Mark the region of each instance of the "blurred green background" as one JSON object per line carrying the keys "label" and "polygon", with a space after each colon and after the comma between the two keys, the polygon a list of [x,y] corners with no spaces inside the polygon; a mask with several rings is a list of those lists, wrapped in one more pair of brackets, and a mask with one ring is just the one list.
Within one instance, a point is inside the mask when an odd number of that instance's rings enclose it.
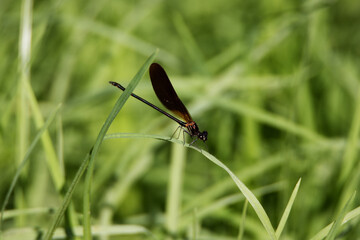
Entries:
{"label": "blurred green background", "polygon": [[[38,130],[58,104],[62,103],[61,110],[45,135],[33,150],[10,198],[2,227],[8,239],[35,239],[53,218],[53,211],[61,204],[62,194],[71,182],[84,157],[89,151],[121,91],[109,85],[107,81],[116,81],[126,86],[150,55],[159,47],[156,61],[165,68],[177,92],[202,130],[208,130],[207,150],[229,167],[255,193],[276,229],[296,182],[301,178],[302,183],[281,239],[309,239],[334,220],[354,191],[359,190],[360,166],[358,153],[360,121],[359,67],[360,61],[360,1],[348,0],[266,1],[236,0],[186,1],[143,0],[129,1],[28,1],[1,0],[0,6],[0,200],[2,204],[15,174]],[[120,138],[105,140],[96,159],[92,190],[92,222],[94,226],[122,226],[110,239],[190,239],[197,225],[197,239],[248,239],[267,239],[266,231],[250,205],[242,222],[244,198],[226,173],[195,151],[173,143],[151,139]],[[171,136],[177,127],[175,123],[135,99],[129,99],[109,129],[109,133],[138,133]],[[160,107],[147,73],[134,92]],[[83,186],[82,179],[75,192],[71,206],[77,225],[81,225]],[[355,218],[340,229],[340,239],[360,239],[359,219]],[[144,228],[146,233],[139,232],[129,233],[131,225]],[[349,210],[360,205],[357,195]],[[201,142],[198,147],[207,149]]]}

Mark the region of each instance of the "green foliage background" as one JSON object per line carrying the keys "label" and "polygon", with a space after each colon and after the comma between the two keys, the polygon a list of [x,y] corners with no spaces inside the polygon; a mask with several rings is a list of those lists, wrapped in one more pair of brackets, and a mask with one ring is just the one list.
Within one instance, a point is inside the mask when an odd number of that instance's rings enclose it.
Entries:
{"label": "green foliage background", "polygon": [[[310,239],[337,217],[352,194],[359,190],[360,164],[358,155],[360,120],[360,43],[360,2],[349,0],[266,1],[234,0],[188,1],[141,0],[131,1],[30,1],[1,0],[0,12],[0,199],[2,203],[18,168],[38,130],[56,107],[62,102],[61,111],[32,152],[10,198],[2,228],[6,239],[18,239],[16,233],[31,239],[47,229],[54,216],[52,210],[58,208],[66,191],[82,161],[93,145],[100,129],[116,100],[122,92],[109,85],[107,81],[116,81],[126,86],[152,52],[159,48],[156,60],[165,68],[175,88],[201,129],[209,132],[207,148],[201,143],[197,144],[227,165],[256,195],[276,228],[296,183],[301,178],[301,185],[281,239]],[[170,142],[141,138],[105,139],[96,158],[92,189],[92,225],[97,226],[114,226],[118,232],[110,239],[163,239],[167,238],[230,239],[267,239],[266,231],[250,205],[243,218],[244,198],[226,173],[196,151]],[[136,100],[129,99],[111,126],[109,133],[138,133],[171,136],[176,128],[175,123]],[[81,225],[83,185],[81,180],[74,193],[70,212],[62,226]],[[358,220],[356,216],[335,234],[343,239],[358,239],[360,235]],[[134,92],[160,106],[146,74]],[[131,234],[131,224],[146,229],[146,235],[139,230]],[[348,210],[359,206],[359,197],[355,196]],[[239,233],[239,225],[245,229],[243,235]]]}

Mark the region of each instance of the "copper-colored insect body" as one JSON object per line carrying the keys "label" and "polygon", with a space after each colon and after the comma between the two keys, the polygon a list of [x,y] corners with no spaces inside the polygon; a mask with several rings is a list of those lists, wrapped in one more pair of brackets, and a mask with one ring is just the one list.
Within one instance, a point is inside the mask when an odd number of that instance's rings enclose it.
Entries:
{"label": "copper-colored insect body", "polygon": [[[205,142],[207,139],[208,132],[206,131],[201,132],[196,124],[193,120],[187,109],[179,98],[172,85],[164,69],[157,63],[152,63],[149,69],[150,77],[152,84],[154,90],[158,98],[163,105],[177,116],[185,120],[185,122],[168,113],[151,103],[135,94],[130,95],[136,98],[141,101],[175,121],[182,127],[186,128],[185,132],[186,132],[192,137],[197,137],[192,143],[199,139]],[[109,83],[115,86],[124,91],[126,89],[118,83],[114,82]]]}

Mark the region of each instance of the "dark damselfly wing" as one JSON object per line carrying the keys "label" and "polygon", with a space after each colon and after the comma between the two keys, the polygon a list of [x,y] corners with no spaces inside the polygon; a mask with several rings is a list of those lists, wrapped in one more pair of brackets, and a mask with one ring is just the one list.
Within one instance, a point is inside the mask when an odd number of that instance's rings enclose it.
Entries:
{"label": "dark damselfly wing", "polygon": [[188,123],[193,121],[188,111],[178,96],[173,87],[164,69],[157,63],[153,63],[150,67],[149,71],[152,84],[154,90],[158,98],[163,105],[172,112],[179,117],[183,119]]}

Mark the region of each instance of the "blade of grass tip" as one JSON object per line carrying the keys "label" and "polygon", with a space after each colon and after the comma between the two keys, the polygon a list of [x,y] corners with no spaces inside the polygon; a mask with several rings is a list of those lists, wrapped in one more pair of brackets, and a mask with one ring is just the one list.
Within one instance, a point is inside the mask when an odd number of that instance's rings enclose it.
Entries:
{"label": "blade of grass tip", "polygon": [[289,215],[294,202],[298,192],[300,186],[301,180],[301,178],[300,178],[297,183],[292,193],[288,203],[282,216],[277,229],[276,230],[276,236],[279,240],[281,234],[283,230]]}
{"label": "blade of grass tip", "polygon": [[356,191],[355,191],[346,203],[342,210],[339,214],[337,218],[331,228],[325,240],[334,240],[336,237],[343,221],[345,217],[346,213],[354,199],[356,194]]}
{"label": "blade of grass tip", "polygon": [[270,220],[264,209],[257,198],[256,197],[246,186],[243,182],[239,180],[233,172],[219,160],[215,157],[209,153],[203,150],[197,148],[188,144],[184,145],[188,147],[194,149],[199,152],[212,162],[220,167],[226,171],[230,176],[238,187],[239,189],[249,202],[252,206],[259,218],[268,234],[271,239],[277,239],[275,233],[275,231],[271,224]]}
{"label": "blade of grass tip", "polygon": [[242,217],[239,229],[238,240],[242,240],[243,238],[244,233],[245,225],[246,218],[248,205],[248,201],[245,199],[244,207],[243,208]]}
{"label": "blade of grass tip", "polygon": [[91,183],[94,166],[94,161],[95,157],[104,138],[106,133],[114,119],[129,97],[132,92],[155,58],[158,51],[157,49],[147,60],[134,77],[126,89],[119,98],[116,103],[101,129],[94,145],[93,150],[90,154],[89,168],[88,169],[85,180],[84,192],[83,203],[83,209],[84,231],[84,239],[91,240],[91,229],[90,216],[91,218],[90,209],[90,201]]}
{"label": "blade of grass tip", "polygon": [[[321,240],[325,238],[328,234],[330,230],[334,223],[331,223],[324,228],[319,231],[315,236],[310,239],[311,240]],[[343,224],[347,223],[347,222],[360,216],[360,207],[358,207],[347,213],[342,223]]]}
{"label": "blade of grass tip", "polygon": [[348,213],[346,215],[342,223],[343,224],[359,216],[360,216],[360,207],[358,207],[352,210]]}
{"label": "blade of grass tip", "polygon": [[1,209],[0,230],[0,234],[1,236],[2,229],[2,225],[4,213],[4,211],[9,200],[10,196],[13,191],[19,177],[25,165],[28,161],[30,155],[38,142],[42,135],[46,130],[49,126],[52,121],[53,121],[61,106],[61,104],[59,104],[52,112],[45,123],[42,127],[38,132],[27,151],[23,159],[16,172],[9,189],[7,193],[3,204]]}
{"label": "blade of grass tip", "polygon": [[82,163],[76,174],[74,179],[65,195],[64,199],[60,207],[57,211],[55,215],[54,220],[52,221],[50,226],[44,238],[42,239],[47,240],[52,240],[53,235],[57,227],[60,223],[64,215],[65,211],[70,203],[72,196],[73,193],[87,167],[88,166],[90,153],[85,157],[85,158]]}

